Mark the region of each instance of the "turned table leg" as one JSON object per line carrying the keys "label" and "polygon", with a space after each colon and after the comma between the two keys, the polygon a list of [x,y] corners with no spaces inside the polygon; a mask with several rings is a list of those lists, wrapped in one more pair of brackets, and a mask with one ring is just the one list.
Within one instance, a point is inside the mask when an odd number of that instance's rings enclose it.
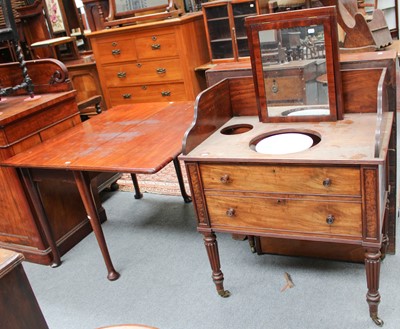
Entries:
{"label": "turned table leg", "polygon": [[111,281],[119,279],[120,274],[114,269],[105,239],[103,231],[101,227],[100,220],[98,216],[97,211],[93,197],[90,187],[90,179],[87,173],[82,172],[78,171],[74,171],[73,174],[86,211],[91,225],[98,243],[105,262],[108,273],[107,278]]}
{"label": "turned table leg", "polygon": [[221,270],[220,261],[216,236],[214,233],[203,233],[204,237],[204,242],[207,252],[212,270],[212,279],[216,286],[217,291],[220,296],[225,298],[230,296],[230,292],[228,290],[224,290],[223,282],[224,278],[223,274]]}
{"label": "turned table leg", "polygon": [[371,319],[379,326],[383,326],[384,322],[378,316],[378,306],[380,302],[381,297],[379,291],[380,268],[381,256],[381,252],[377,249],[367,249],[365,253],[365,262],[367,282],[368,291],[366,296],[367,302],[369,306],[369,310]]}

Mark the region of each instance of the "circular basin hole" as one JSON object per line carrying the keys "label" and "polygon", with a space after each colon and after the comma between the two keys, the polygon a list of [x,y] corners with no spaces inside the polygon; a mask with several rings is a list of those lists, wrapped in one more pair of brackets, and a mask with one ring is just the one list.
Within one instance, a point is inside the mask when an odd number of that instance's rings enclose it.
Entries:
{"label": "circular basin hole", "polygon": [[221,134],[228,135],[232,135],[241,134],[249,131],[254,128],[253,127],[253,126],[249,124],[236,124],[238,125],[233,125],[226,127],[221,130]]}
{"label": "circular basin hole", "polygon": [[280,132],[274,132],[262,135],[255,138],[250,144],[250,148],[259,153],[266,154],[275,155],[279,155],[295,153],[303,151],[309,149],[317,144],[322,140],[318,134],[309,132],[287,131],[282,131]]}

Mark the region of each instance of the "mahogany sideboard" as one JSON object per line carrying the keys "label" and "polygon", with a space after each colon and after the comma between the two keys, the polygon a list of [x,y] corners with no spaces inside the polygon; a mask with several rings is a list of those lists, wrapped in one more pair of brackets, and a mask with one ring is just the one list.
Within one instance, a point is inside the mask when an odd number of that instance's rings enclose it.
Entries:
{"label": "mahogany sideboard", "polygon": [[175,101],[194,100],[198,93],[205,88],[205,82],[193,69],[209,61],[203,17],[201,12],[189,13],[177,18],[172,18],[160,21],[97,31],[87,35],[91,42],[100,80],[106,103],[108,108],[118,105],[136,103],[161,101]]}
{"label": "mahogany sideboard", "polygon": [[[67,91],[58,93],[44,94],[33,100],[29,100],[26,95],[9,97],[0,101],[0,157],[3,161],[49,139],[54,136],[81,123],[80,117],[75,99],[76,91]],[[0,167],[0,200],[0,247],[23,253],[27,260],[43,264],[52,264],[52,257],[48,242],[44,235],[43,228],[26,196],[26,192],[15,169]],[[43,179],[38,185],[41,191],[41,198],[46,207],[51,229],[62,255],[91,231],[85,210],[79,196],[76,186],[62,182],[56,183]],[[98,209],[104,221],[105,218],[104,210]]]}
{"label": "mahogany sideboard", "polygon": [[1,328],[36,329],[48,329],[48,327],[22,265],[24,258],[22,254],[10,250],[0,249],[0,306],[1,310],[0,325]]}

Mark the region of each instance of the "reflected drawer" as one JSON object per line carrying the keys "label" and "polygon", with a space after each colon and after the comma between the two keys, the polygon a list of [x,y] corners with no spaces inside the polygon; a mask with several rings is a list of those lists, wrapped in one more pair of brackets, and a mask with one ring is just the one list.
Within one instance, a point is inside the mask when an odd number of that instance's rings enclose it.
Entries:
{"label": "reflected drawer", "polygon": [[147,83],[150,81],[154,83],[165,81],[179,80],[184,79],[180,65],[180,61],[176,58],[171,60],[162,60],[146,62],[139,62],[135,64],[116,65],[104,67],[104,74],[107,87],[115,87],[140,83]]}
{"label": "reflected drawer", "polygon": [[134,103],[147,102],[177,101],[187,100],[184,84],[182,83],[172,83],[168,84],[147,85],[119,88],[111,88],[108,90],[111,104],[111,106]]}
{"label": "reflected drawer", "polygon": [[167,57],[171,57],[178,56],[178,48],[176,40],[175,33],[159,33],[155,33],[140,37],[135,38],[135,46],[137,51],[137,55],[139,60],[144,59],[149,59]]}
{"label": "reflected drawer", "polygon": [[359,168],[355,167],[300,166],[274,165],[228,165],[200,164],[200,168],[204,187],[206,189],[233,190],[263,192],[286,193],[311,194],[361,196],[360,175]]}
{"label": "reflected drawer", "polygon": [[104,42],[98,43],[96,53],[96,61],[100,62],[104,64],[111,63],[136,60],[137,57],[134,43],[132,38],[125,38],[123,39],[115,37],[117,38],[111,38]]}
{"label": "reflected drawer", "polygon": [[241,230],[241,231],[252,230],[286,231],[306,233],[334,235],[358,237],[362,237],[362,207],[361,202],[328,201],[312,199],[308,197],[300,198],[283,198],[245,197],[212,195],[206,194],[207,207],[209,211],[209,215],[211,227],[215,228]]}

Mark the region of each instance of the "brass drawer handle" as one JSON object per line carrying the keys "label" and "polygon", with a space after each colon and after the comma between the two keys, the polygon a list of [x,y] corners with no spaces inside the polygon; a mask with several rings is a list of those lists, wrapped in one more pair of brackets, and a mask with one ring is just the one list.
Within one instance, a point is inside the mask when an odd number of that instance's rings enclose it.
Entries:
{"label": "brass drawer handle", "polygon": [[323,180],[323,186],[327,187],[331,186],[331,182],[332,183],[330,178],[327,178]]}
{"label": "brass drawer handle", "polygon": [[329,214],[326,219],[327,224],[332,225],[334,223],[335,217],[333,215]]}
{"label": "brass drawer handle", "polygon": [[118,72],[117,75],[118,78],[125,78],[126,76],[126,72]]}
{"label": "brass drawer handle", "polygon": [[220,181],[222,184],[227,184],[231,182],[230,178],[228,174],[223,174],[225,175],[221,176]]}
{"label": "brass drawer handle", "polygon": [[166,73],[166,69],[164,68],[157,68],[156,70],[157,74],[161,74],[159,75],[164,74]]}
{"label": "brass drawer handle", "polygon": [[121,54],[121,50],[119,49],[115,49],[113,50],[112,51],[112,55],[120,55]]}
{"label": "brass drawer handle", "polygon": [[236,212],[234,208],[228,208],[226,211],[226,215],[229,217],[234,217]]}
{"label": "brass drawer handle", "polygon": [[130,99],[131,98],[131,94],[127,93],[128,94],[124,94],[121,96],[125,99]]}
{"label": "brass drawer handle", "polygon": [[272,85],[271,89],[272,93],[276,94],[277,92],[278,94],[279,89],[277,81],[274,78],[272,81]]}
{"label": "brass drawer handle", "polygon": [[163,97],[170,96],[171,94],[171,92],[169,91],[162,91],[161,94]]}
{"label": "brass drawer handle", "polygon": [[151,46],[152,50],[159,50],[161,47],[161,45],[159,44],[152,44]]}

